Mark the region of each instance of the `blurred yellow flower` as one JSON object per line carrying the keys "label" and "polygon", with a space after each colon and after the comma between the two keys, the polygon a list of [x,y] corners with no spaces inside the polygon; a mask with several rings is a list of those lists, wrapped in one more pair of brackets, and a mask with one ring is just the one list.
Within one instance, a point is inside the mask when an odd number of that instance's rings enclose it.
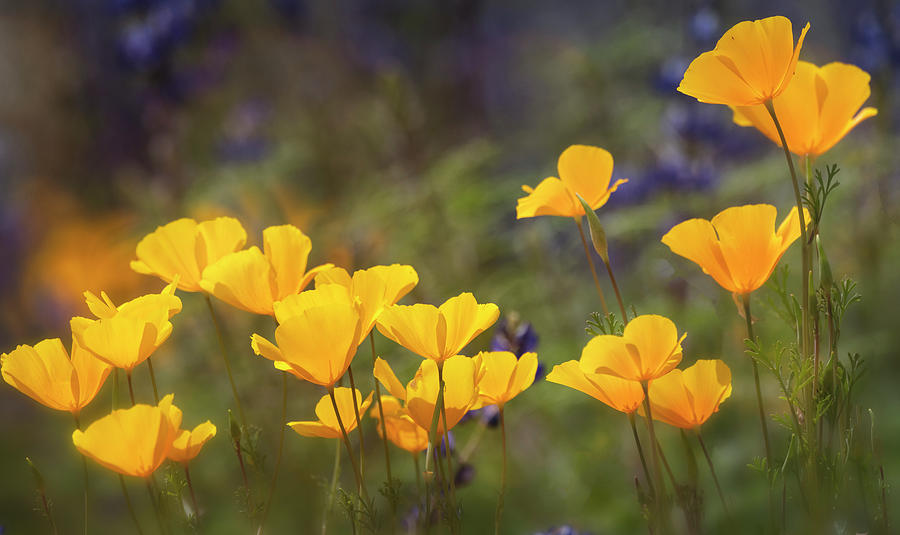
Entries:
{"label": "blurred yellow flower", "polygon": [[590,340],[583,349],[580,364],[585,374],[608,374],[632,381],[648,381],[659,377],[669,372],[681,361],[682,355],[681,343],[687,335],[683,334],[679,339],[676,327],[672,321],[665,317],[657,315],[641,315],[631,320],[626,326],[622,336],[608,335],[599,335]]}
{"label": "blurred yellow flower", "polygon": [[101,465],[120,474],[141,477],[148,477],[164,462],[179,431],[182,417],[181,411],[172,404],[173,395],[169,394],[162,399],[158,406],[139,404],[127,409],[119,409],[94,422],[83,431],[79,430],[74,431],[72,439],[75,446],[81,454],[92,459]]}
{"label": "blurred yellow flower", "polygon": [[315,411],[318,421],[291,421],[286,424],[300,435],[310,437],[339,438],[343,436],[338,420],[338,416],[348,434],[357,428],[356,414],[354,404],[354,395],[355,402],[359,408],[360,417],[363,417],[372,400],[372,392],[363,400],[360,391],[344,387],[334,388],[335,401],[339,410],[336,415],[330,394],[326,394],[316,403]]}
{"label": "blurred yellow flower", "polygon": [[217,430],[216,426],[209,421],[197,425],[192,431],[181,429],[176,436],[169,451],[168,455],[169,459],[179,463],[186,464],[197,456],[204,445],[211,439],[216,436]]}
{"label": "blurred yellow flower", "polygon": [[42,340],[33,346],[19,345],[12,352],[0,354],[0,367],[4,381],[31,398],[52,409],[68,411],[77,416],[83,407],[91,402],[103,384],[111,369],[109,365],[79,346],[73,338],[71,359],[59,338]]}
{"label": "blurred yellow flower", "polygon": [[528,195],[517,200],[517,219],[547,215],[579,218],[585,214],[583,207],[574,195],[579,194],[595,210],[605,205],[611,194],[628,179],[620,179],[610,186],[613,167],[613,159],[610,153],[604,149],[598,147],[582,145],[571,145],[558,158],[558,168],[559,178],[553,177],[545,178],[535,189],[525,185],[521,187]]}
{"label": "blurred yellow flower", "polygon": [[[404,388],[385,359],[377,358],[373,374],[388,390],[392,396],[404,400],[410,417],[417,425],[426,430],[430,430],[439,391],[439,375],[438,364],[433,360],[426,360],[422,362],[414,378]],[[467,411],[477,407],[479,374],[481,367],[480,359],[456,355],[443,361],[444,401],[447,423],[445,427],[443,416],[439,416],[437,431],[440,435],[453,428]]]}
{"label": "blurred yellow flower", "polygon": [[732,389],[730,368],[721,360],[698,360],[695,364],[683,370],[674,369],[668,374],[650,382],[649,387],[649,399],[653,418],[663,422],[680,428],[691,429],[701,426],[713,413],[717,412],[720,404],[731,395]]}
{"label": "blurred yellow flower", "polygon": [[[776,209],[773,205],[760,204],[727,208],[708,221],[703,219],[692,219],[676,225],[660,240],[675,253],[696,263],[722,287],[736,294],[743,295],[754,291],[766,282],[780,259],[789,247],[800,235],[800,223],[796,206],[775,231]],[[808,224],[810,219],[808,212],[804,207],[804,215]]]}
{"label": "blurred yellow flower", "polygon": [[93,353],[97,357],[113,366],[125,369],[128,373],[149,357],[171,334],[173,326],[169,319],[181,310],[181,301],[174,293],[177,282],[172,282],[161,293],[142,296],[116,307],[105,293],[101,293],[102,300],[90,293],[86,293],[89,308],[100,319],[92,320],[81,317],[72,318],[70,322],[73,335],[81,346]]}
{"label": "blurred yellow flower", "polygon": [[712,51],[706,52],[694,59],[687,69],[677,90],[702,102],[738,106],[749,106],[761,104],[781,94],[791,82],[809,24],[804,25],[795,47],[791,21],[783,16],[775,16],[759,20],[740,22],[725,32]]}
{"label": "blurred yellow flower", "polygon": [[273,361],[276,368],[289,372],[301,379],[327,387],[333,386],[344,374],[350,365],[360,342],[361,317],[356,304],[351,301],[345,288],[335,285],[326,285],[322,288],[305,292],[290,300],[285,308],[279,308],[280,323],[275,332],[276,344],[257,334],[251,335],[251,346],[256,354]]}
{"label": "blurred yellow flower", "polygon": [[644,399],[643,389],[638,381],[629,380],[607,374],[587,373],[583,370],[579,361],[572,360],[555,366],[546,377],[547,381],[563,385],[582,392],[621,412],[631,414],[640,407]]}
{"label": "blurred yellow flower", "polygon": [[499,309],[494,303],[478,304],[472,293],[464,293],[449,299],[438,307],[426,304],[404,305],[395,305],[385,308],[377,319],[378,329],[383,335],[423,357],[440,363],[457,354],[478,335],[495,323],[499,316]]}
{"label": "blurred yellow flower", "polygon": [[215,219],[198,223],[192,219],[186,218],[178,219],[158,228],[153,232],[145,236],[136,247],[137,260],[131,261],[131,268],[138,273],[157,276],[170,283],[177,275],[181,277],[177,288],[194,293],[202,290],[200,283],[204,269],[227,254],[232,253],[243,247],[246,241],[246,232],[238,220],[230,217],[220,217]]}
{"label": "blurred yellow flower", "polygon": [[[413,421],[408,412],[397,398],[390,396],[382,396],[381,400],[384,413],[384,427],[386,431],[388,440],[398,447],[411,453],[418,453],[428,448],[428,432]],[[370,416],[380,420],[378,408],[373,408],[370,412]],[[382,436],[382,425],[377,426],[379,435]]]}
{"label": "blurred yellow flower", "polygon": [[481,361],[480,379],[478,383],[479,397],[482,404],[487,405],[493,404],[501,408],[510,400],[532,385],[535,379],[538,363],[536,353],[531,352],[525,353],[518,359],[512,352],[500,351],[493,352],[482,352],[478,355]]}
{"label": "blurred yellow flower", "polygon": [[200,287],[224,302],[248,312],[267,315],[274,315],[273,303],[303,290],[313,279],[318,272],[330,268],[331,264],[320,265],[307,271],[307,261],[311,248],[311,239],[293,225],[267,227],[263,232],[264,253],[255,246],[248,249],[228,254],[206,267],[203,271]]}
{"label": "blurred yellow flower", "polygon": [[[794,77],[783,93],[772,101],[790,151],[798,155],[821,155],[832,147],[863,120],[877,115],[877,109],[869,107],[859,110],[870,94],[869,74],[855,66],[836,62],[820,67],[800,60],[797,65]],[[780,138],[770,115],[763,105],[732,107],[735,123],[742,126],[754,126],[777,145],[781,146]]]}

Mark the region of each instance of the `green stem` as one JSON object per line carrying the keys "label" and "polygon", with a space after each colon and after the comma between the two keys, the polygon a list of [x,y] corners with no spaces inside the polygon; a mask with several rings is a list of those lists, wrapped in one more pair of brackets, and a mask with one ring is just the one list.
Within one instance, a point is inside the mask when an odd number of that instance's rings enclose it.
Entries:
{"label": "green stem", "polygon": [[651,496],[655,494],[655,488],[648,468],[643,450],[636,427],[634,412],[627,414],[630,425],[632,430],[635,443],[644,473],[645,479],[650,489]]}
{"label": "green stem", "polygon": [[151,486],[151,481],[152,475],[145,480],[147,490],[150,497],[151,501],[159,527],[161,533],[165,534],[169,532],[164,521],[161,506],[154,490],[154,486]]}
{"label": "green stem", "polygon": [[730,518],[730,513],[721,487],[710,455],[705,445],[705,443],[698,427],[695,431],[697,438],[708,464],[710,470],[719,496],[723,506],[726,516]]}
{"label": "green stem", "polygon": [[337,484],[340,472],[340,452],[341,442],[335,442],[335,455],[331,481],[327,498],[326,507],[324,508],[322,521],[321,534],[326,535],[329,516],[332,508],[335,494],[336,494]]}
{"label": "green stem", "polygon": [[347,373],[349,378],[350,386],[352,394],[354,413],[356,420],[356,428],[359,436],[360,446],[359,464],[360,470],[360,475],[364,480],[365,474],[365,469],[364,442],[363,433],[361,425],[361,419],[359,409],[359,405],[356,394],[357,390],[355,384],[354,377],[352,371],[352,367],[348,367]]}
{"label": "green stem", "polygon": [[[373,379],[376,402],[379,413],[379,422],[381,426],[381,435],[384,448],[386,472],[389,486],[393,489],[393,482],[390,456],[386,426],[380,390],[380,383],[374,376],[374,370],[373,372]],[[369,335],[373,365],[373,370],[377,359],[375,347],[374,335],[374,331],[370,331]],[[391,512],[391,525],[396,527],[396,500],[390,498]]]}
{"label": "green stem", "polygon": [[[84,495],[84,534],[88,535],[88,522],[89,500],[89,483],[87,463],[85,455],[80,455],[82,461],[83,473]],[[77,414],[73,413],[76,426],[76,429],[81,430],[80,420]]]}
{"label": "green stem", "polygon": [[[426,503],[424,521],[425,531],[427,535],[430,531],[430,521],[432,510],[430,483],[427,473],[429,472],[429,466],[432,461],[434,448],[437,441],[437,432],[440,416],[439,405],[443,403],[443,397],[444,395],[443,388],[439,388],[438,395],[434,408],[429,433],[429,443],[426,451],[425,470],[426,474],[425,481],[425,499]],[[439,470],[434,470],[431,479],[435,479]]]}
{"label": "green stem", "polygon": [[330,396],[337,421],[342,434],[343,441],[347,450],[357,482],[358,492],[361,497],[368,502],[368,495],[361,476],[360,470],[355,458],[346,429],[344,425],[339,411],[334,392],[334,388],[330,387],[328,390]]}
{"label": "green stem", "polygon": [[[762,397],[759,377],[758,366],[755,359],[751,359],[754,375],[755,387],[758,404],[758,409],[761,427],[763,436],[766,455],[767,470],[771,468],[772,457],[763,399]],[[746,324],[748,337],[752,342],[756,342],[753,331],[750,301],[750,293],[741,296]]]}
{"label": "green stem", "polygon": [[118,475],[122,492],[125,499],[126,505],[135,526],[139,535],[143,535],[143,531],[141,527],[131,501],[123,476],[120,474]]}
{"label": "green stem", "polygon": [[113,371],[113,379],[112,398],[111,402],[112,410],[116,410],[118,408],[119,388],[119,369],[115,368]]}
{"label": "green stem", "polygon": [[[452,459],[450,450],[448,420],[446,415],[445,396],[440,396],[440,403],[439,405],[444,428],[443,437],[444,450],[446,457],[447,469],[446,478],[450,493],[450,522],[451,532],[458,533],[459,528],[458,523],[457,503],[455,493],[455,475],[452,468]],[[442,392],[446,386],[443,377],[443,363],[438,364],[439,383],[439,387]],[[438,451],[438,458],[440,458],[440,451]]]}
{"label": "green stem", "polygon": [[184,467],[186,482],[190,493],[193,510],[193,517],[199,525],[199,509],[189,470],[188,464],[185,462]]}
{"label": "green stem", "polygon": [[159,397],[155,375],[154,370],[152,363],[152,360],[149,356],[146,361],[147,362],[154,396],[155,403],[158,404],[160,399]]}
{"label": "green stem", "polygon": [[279,432],[279,439],[275,465],[268,495],[265,504],[258,531],[261,534],[265,525],[273,497],[276,489],[279,471],[282,458],[287,414],[287,372],[281,372],[282,378],[282,399],[281,416]]}
{"label": "green stem", "polygon": [[501,488],[500,489],[495,516],[495,535],[499,535],[503,510],[506,487],[507,461],[507,453],[506,436],[504,412],[502,404],[499,408],[499,416],[501,432],[502,446]]}
{"label": "green stem", "polygon": [[226,370],[238,412],[242,427],[246,429],[246,420],[244,411],[240,400],[227,354],[226,344],[223,335],[221,327],[211,302],[209,295],[204,293],[205,300],[216,331],[218,342],[220,347],[220,351]]}
{"label": "green stem", "polygon": [[654,504],[656,510],[651,525],[655,527],[662,527],[665,496],[665,486],[663,482],[658,451],[658,443],[656,438],[648,392],[648,381],[641,381],[644,397],[644,408],[652,450],[652,454],[654,482],[654,488],[658,491],[655,495]]}
{"label": "green stem", "polygon": [[126,373],[129,390],[130,399],[133,407],[136,403],[133,387],[131,372],[127,371]]}
{"label": "green stem", "polygon": [[[416,476],[417,492],[421,498],[422,492],[422,473],[420,467],[419,456],[421,452],[411,453],[414,461],[414,468]],[[416,501],[419,503],[419,500]]]}
{"label": "green stem", "polygon": [[598,295],[600,299],[601,306],[605,317],[610,313],[609,312],[602,289],[601,288],[593,260],[591,256],[590,250],[588,247],[580,217],[576,217],[575,220],[584,250],[593,278]]}
{"label": "green stem", "polygon": [[628,321],[628,317],[619,288],[612,270],[610,263],[604,261],[604,264],[606,267],[620,310],[622,314],[622,319],[623,323],[627,325]]}

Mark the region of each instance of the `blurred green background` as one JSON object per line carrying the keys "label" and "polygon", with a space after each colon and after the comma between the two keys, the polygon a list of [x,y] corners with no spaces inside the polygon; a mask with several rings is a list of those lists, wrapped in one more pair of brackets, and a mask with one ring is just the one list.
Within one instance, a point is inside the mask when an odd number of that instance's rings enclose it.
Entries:
{"label": "blurred green background", "polygon": [[[248,230],[248,245],[260,244],[262,228],[287,222],[298,226],[313,239],[312,265],[329,262],[351,269],[398,262],[415,266],[421,283],[404,302],[438,303],[465,290],[531,323],[539,338],[538,355],[546,368],[580,356],[588,314],[599,308],[574,224],[563,218],[514,219],[521,186],[555,174],[556,157],[570,143],[601,145],[615,156],[614,178],[630,178],[600,212],[625,300],[640,313],[664,313],[686,333],[684,366],[699,358],[723,358],[734,370],[734,393],[704,430],[735,516],[748,533],[758,532],[765,517],[765,490],[747,464],[761,451],[749,360],[743,355],[743,324],[728,293],[658,241],[664,232],[687,217],[709,217],[734,204],[769,202],[784,216],[794,203],[782,153],[755,131],[734,126],[727,108],[697,103],[674,90],[687,64],[736,22],[778,14],[812,25],[800,58],[814,63],[851,62],[872,73],[871,105],[880,109],[817,163],[839,163],[843,171],[821,230],[835,273],[857,279],[864,300],[847,315],[842,346],[867,358],[860,403],[874,410],[877,440],[889,486],[900,472],[898,398],[900,332],[895,312],[900,295],[898,213],[900,190],[900,4],[878,0],[782,3],[769,0],[722,2],[535,1],[73,0],[68,2],[3,0],[0,14],[0,352],[54,336],[69,341],[68,318],[88,313],[81,292],[106,290],[117,303],[163,285],[128,269],[138,239],[155,227],[180,217],[236,216]],[[532,535],[566,525],[583,534],[644,532],[632,482],[639,469],[625,417],[578,392],[540,380],[507,408],[511,463],[504,533]],[[211,418],[220,433],[191,465],[206,533],[247,533],[252,525],[236,506],[240,477],[228,438],[225,411],[233,402],[201,295],[180,293],[185,305],[171,338],[154,357],[162,392],[173,392],[187,427]],[[29,455],[44,474],[61,533],[81,530],[81,463],[71,442],[72,418],[39,406],[5,384],[0,389],[0,534],[47,532],[24,457]],[[252,331],[271,336],[272,322],[215,303],[225,325],[238,387],[267,458],[253,485],[262,496],[273,463],[280,407],[280,375],[248,348]],[[268,532],[311,533],[319,527],[335,443],[290,434]],[[489,429],[470,460],[475,478],[459,491],[465,534],[490,531],[499,483],[499,434]],[[117,533],[132,530],[114,475],[91,463],[93,533]],[[320,389],[291,380],[288,418],[311,420]],[[790,336],[766,303],[775,294],[766,287],[754,298],[763,341]],[[377,349],[407,381],[421,359],[378,335]],[[364,423],[371,492],[383,481],[382,455],[373,422]],[[408,514],[414,484],[412,459],[393,451]],[[711,533],[724,523],[708,474],[701,468]],[[88,423],[109,411],[109,383],[82,417]],[[153,526],[148,496],[137,484],[131,492],[146,527]],[[672,459],[680,456],[680,436],[668,427],[659,434]],[[476,434],[472,420],[455,430],[458,451]],[[346,519],[337,509],[331,519],[331,533],[350,533]],[[780,413],[774,380],[763,382],[770,408]],[[144,368],[136,376],[139,398],[152,399]],[[468,346],[470,355],[489,346],[490,331]],[[865,531],[864,513],[838,528]],[[797,269],[799,251],[793,247],[783,260]],[[354,364],[362,377],[369,357],[367,349]],[[352,472],[344,465],[342,486],[352,490]],[[778,429],[774,441],[782,452],[788,434]],[[900,516],[896,495],[889,491],[889,509]],[[872,506],[861,492],[859,512]]]}

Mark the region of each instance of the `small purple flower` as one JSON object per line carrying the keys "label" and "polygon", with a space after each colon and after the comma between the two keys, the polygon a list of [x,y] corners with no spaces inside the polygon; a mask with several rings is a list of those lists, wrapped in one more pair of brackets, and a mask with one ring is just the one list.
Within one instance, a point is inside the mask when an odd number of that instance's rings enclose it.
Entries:
{"label": "small purple flower", "polygon": [[[491,340],[490,351],[508,351],[520,358],[523,354],[536,351],[539,338],[531,323],[521,321],[517,314],[513,313],[508,316],[502,318]],[[544,365],[539,362],[535,377],[537,381],[544,376]]]}

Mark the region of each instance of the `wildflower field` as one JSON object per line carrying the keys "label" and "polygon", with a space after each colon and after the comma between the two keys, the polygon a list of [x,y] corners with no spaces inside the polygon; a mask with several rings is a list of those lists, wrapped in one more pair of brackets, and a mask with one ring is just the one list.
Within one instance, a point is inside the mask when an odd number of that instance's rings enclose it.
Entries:
{"label": "wildflower field", "polygon": [[890,534],[898,524],[900,337],[900,240],[900,5],[895,2],[509,2],[129,0],[95,1],[0,3],[0,357],[0,533],[166,534],[197,533],[600,535],[605,533]]}

